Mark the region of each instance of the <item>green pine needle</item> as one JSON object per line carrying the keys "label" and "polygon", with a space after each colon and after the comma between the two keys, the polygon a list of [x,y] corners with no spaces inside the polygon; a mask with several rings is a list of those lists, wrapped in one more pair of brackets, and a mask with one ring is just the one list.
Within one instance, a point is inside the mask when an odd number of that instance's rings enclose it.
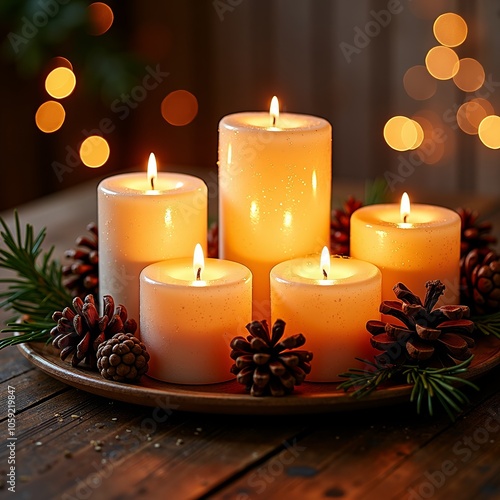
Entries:
{"label": "green pine needle", "polygon": [[399,376],[403,377],[409,385],[413,385],[410,397],[410,402],[415,402],[417,409],[417,413],[421,414],[422,406],[425,405],[430,416],[434,415],[434,402],[439,403],[446,412],[451,420],[455,421],[455,415],[460,412],[463,406],[469,403],[469,399],[461,390],[457,388],[455,384],[463,384],[478,390],[478,386],[469,381],[456,376],[467,371],[473,358],[473,356],[456,366],[440,368],[423,368],[417,365],[405,364],[398,366],[383,366],[366,360],[355,358],[371,367],[366,369],[351,369],[339,376],[348,379],[339,385],[339,389],[346,391],[353,389],[352,396],[359,399],[369,394],[392,378]]}
{"label": "green pine needle", "polygon": [[500,311],[492,314],[474,317],[475,318],[471,318],[474,322],[476,327],[482,334],[487,335],[493,335],[500,339]]}
{"label": "green pine needle", "polygon": [[60,264],[52,256],[55,247],[50,248],[48,252],[43,252],[42,245],[46,236],[45,227],[35,236],[33,226],[27,223],[23,238],[18,212],[14,211],[15,231],[11,231],[4,220],[0,217],[0,234],[5,248],[0,248],[0,267],[16,273],[11,277],[0,279],[0,283],[6,284],[6,290],[0,293],[0,308],[13,312],[15,317],[29,316],[29,320],[22,323],[8,323],[7,328],[1,332],[18,332],[22,334],[0,340],[0,349],[7,346],[35,340],[48,340],[50,329],[55,323],[50,319],[55,310],[61,310],[71,303],[72,298],[62,283],[62,270]]}

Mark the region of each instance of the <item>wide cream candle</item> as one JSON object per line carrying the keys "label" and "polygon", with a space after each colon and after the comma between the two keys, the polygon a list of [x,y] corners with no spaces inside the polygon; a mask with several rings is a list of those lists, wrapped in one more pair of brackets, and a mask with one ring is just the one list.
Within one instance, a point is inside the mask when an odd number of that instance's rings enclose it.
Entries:
{"label": "wide cream candle", "polygon": [[402,204],[382,204],[363,207],[354,212],[351,218],[351,256],[368,261],[379,267],[382,273],[382,300],[394,300],[395,296],[392,288],[399,282],[403,283],[423,300],[426,292],[425,281],[439,279],[446,285],[446,292],[439,302],[445,304],[456,304],[459,300],[459,282],[460,232],[461,224],[459,214],[449,209],[432,205],[412,204],[410,209],[408,198],[407,203],[402,199]]}
{"label": "wide cream candle", "polygon": [[126,306],[129,316],[139,321],[139,274],[147,264],[170,258],[192,256],[193,249],[197,242],[201,242],[206,248],[207,222],[207,187],[201,179],[192,176],[176,173],[154,173],[155,167],[150,159],[150,176],[143,172],[119,174],[105,179],[98,186],[99,276],[99,287],[101,297],[108,294],[113,296],[116,302]]}
{"label": "wide cream candle", "polygon": [[144,269],[141,274],[140,298],[141,302],[141,339],[146,345],[151,356],[148,373],[153,378],[172,383],[185,384],[211,384],[225,381],[235,377],[229,372],[233,361],[230,357],[230,342],[234,336],[245,334],[245,327],[251,320],[252,276],[246,267],[238,263],[216,259],[207,259],[204,264],[200,246],[194,258],[173,259],[152,264]]}
{"label": "wide cream candle", "polygon": [[320,261],[319,255],[286,261],[275,266],[271,272],[271,304],[273,321],[279,318],[285,321],[289,334],[303,333],[307,337],[306,348],[313,352],[312,371],[306,380],[318,382],[330,382],[342,380],[337,376],[357,365],[355,357],[371,359],[374,352],[370,344],[370,336],[366,330],[366,322],[371,319],[380,319],[381,277],[380,271],[370,263],[350,258],[330,257],[325,248]]}
{"label": "wide cream candle", "polygon": [[225,116],[219,123],[219,207],[220,257],[242,263],[251,269],[253,276],[253,319],[270,319],[269,272],[274,265],[282,261],[320,251],[323,246],[329,244],[329,230],[331,207],[331,126],[326,120],[313,116],[288,113],[279,114],[277,99],[271,112],[246,112]]}

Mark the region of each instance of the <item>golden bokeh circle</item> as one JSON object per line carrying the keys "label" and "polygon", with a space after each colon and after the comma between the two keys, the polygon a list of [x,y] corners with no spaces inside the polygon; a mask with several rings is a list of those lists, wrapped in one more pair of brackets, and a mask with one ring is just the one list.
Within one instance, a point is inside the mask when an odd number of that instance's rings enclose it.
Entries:
{"label": "golden bokeh circle", "polygon": [[481,122],[478,128],[478,133],[479,137],[483,144],[489,148],[494,149],[500,149],[500,116],[495,115],[491,115],[484,118]]}
{"label": "golden bokeh circle", "polygon": [[66,114],[63,106],[59,102],[50,100],[43,103],[38,109],[35,115],[35,121],[37,126],[42,132],[51,133],[60,129],[64,122]]}
{"label": "golden bokeh circle", "polygon": [[449,12],[441,15],[435,20],[433,27],[433,32],[436,39],[441,45],[449,47],[455,47],[463,43],[467,37],[468,29],[467,24],[463,18],[457,14]]}
{"label": "golden bokeh circle", "polygon": [[79,153],[82,161],[85,165],[91,168],[97,168],[103,165],[108,160],[110,153],[110,148],[108,142],[101,136],[93,135],[95,136],[90,136],[83,141],[80,147]]}
{"label": "golden bokeh circle", "polygon": [[198,110],[198,102],[195,96],[190,92],[186,90],[177,90],[168,94],[163,100],[161,104],[161,114],[166,121],[172,125],[177,126],[183,126],[189,124],[196,117]]}
{"label": "golden bokeh circle", "polygon": [[45,88],[48,94],[53,97],[59,99],[69,96],[74,90],[76,83],[76,77],[72,70],[66,67],[57,67],[49,73],[45,81]]}

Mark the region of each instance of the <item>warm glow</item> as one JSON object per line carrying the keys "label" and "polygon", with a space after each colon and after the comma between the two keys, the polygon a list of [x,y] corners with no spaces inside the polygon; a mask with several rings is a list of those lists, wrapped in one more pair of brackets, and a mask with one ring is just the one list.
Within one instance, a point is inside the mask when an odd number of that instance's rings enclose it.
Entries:
{"label": "warm glow", "polygon": [[404,192],[401,199],[400,210],[401,220],[402,222],[406,222],[411,210],[410,207],[410,200],[408,194]]}
{"label": "warm glow", "polygon": [[58,67],[51,71],[48,75],[45,82],[45,87],[48,94],[55,98],[60,99],[66,97],[71,94],[75,87],[76,83],[76,77],[71,69],[64,67]]}
{"label": "warm glow", "polygon": [[466,92],[473,92],[479,89],[483,84],[485,80],[485,74],[483,66],[476,59],[470,58],[464,58],[459,60],[459,67],[458,71],[453,78],[453,80],[457,87]]}
{"label": "warm glow", "polygon": [[47,133],[51,133],[58,130],[64,122],[65,118],[65,111],[63,106],[59,102],[53,101],[47,101],[39,107],[35,115],[36,126],[43,132]]}
{"label": "warm glow", "polygon": [[279,117],[279,102],[277,96],[273,96],[272,101],[271,99],[270,109],[271,125],[274,126],[277,124],[277,121]]}
{"label": "warm glow", "polygon": [[459,70],[459,59],[454,50],[448,47],[441,46],[437,46],[430,49],[427,54],[425,60],[425,64],[428,71],[433,77],[439,80],[447,80],[453,77]]}
{"label": "warm glow", "polygon": [[198,113],[198,102],[195,96],[186,90],[177,90],[168,94],[163,100],[161,104],[161,113],[164,119],[170,124],[176,126],[183,126],[191,123]]}
{"label": "warm glow", "polygon": [[155,190],[154,186],[157,176],[157,164],[156,159],[154,153],[150,153],[148,161],[147,174],[148,178],[148,182],[151,186],[151,189]]}
{"label": "warm glow", "polygon": [[199,242],[195,247],[193,258],[193,271],[195,280],[202,280],[202,273],[204,269],[204,255],[203,250]]}
{"label": "warm glow", "polygon": [[110,153],[110,149],[108,143],[103,137],[94,135],[96,136],[90,136],[82,142],[80,149],[80,158],[85,165],[91,168],[97,168],[103,165],[108,160]]}
{"label": "warm glow", "polygon": [[457,122],[462,131],[468,134],[473,135],[477,134],[479,125],[483,119],[490,115],[494,114],[493,107],[490,102],[482,98],[476,98],[462,104],[457,112],[456,119],[457,117]]}
{"label": "warm glow", "polygon": [[89,30],[90,34],[97,36],[103,34],[108,31],[112,24],[114,19],[113,11],[107,4],[100,2],[96,2],[88,5],[88,14],[90,23]]}
{"label": "warm glow", "polygon": [[494,115],[490,115],[483,119],[480,124],[478,130],[479,137],[483,144],[489,148],[494,149],[500,149],[500,116]]}
{"label": "warm glow", "polygon": [[419,123],[404,116],[396,116],[389,119],[384,127],[383,135],[388,145],[392,148],[398,151],[406,151],[410,149],[414,149],[422,143],[424,135],[423,131]]}
{"label": "warm glow", "polygon": [[429,73],[424,65],[416,65],[407,70],[403,78],[403,84],[406,91],[409,96],[416,100],[425,100],[430,98],[436,93],[437,87],[437,82]]}
{"label": "warm glow", "polygon": [[328,275],[330,274],[330,254],[328,249],[325,245],[322,250],[320,261],[320,266],[322,274],[324,279],[328,279]]}
{"label": "warm glow", "polygon": [[440,44],[449,47],[455,47],[463,43],[467,36],[468,28],[464,19],[460,16],[454,13],[446,13],[439,16],[435,21],[433,27],[434,36]]}

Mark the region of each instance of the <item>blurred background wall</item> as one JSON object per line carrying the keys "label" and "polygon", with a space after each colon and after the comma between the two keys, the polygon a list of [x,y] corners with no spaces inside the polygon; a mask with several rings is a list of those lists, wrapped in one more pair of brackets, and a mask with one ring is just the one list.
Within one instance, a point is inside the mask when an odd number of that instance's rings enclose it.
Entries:
{"label": "blurred background wall", "polygon": [[[492,105],[487,114],[500,113],[500,4],[495,0],[355,0],[160,0],[106,1],[114,16],[111,26],[105,30],[108,11],[82,0],[3,0],[0,9],[0,28],[3,41],[1,65],[0,92],[3,97],[0,118],[0,209],[8,208],[45,194],[120,171],[145,169],[149,152],[154,151],[163,170],[191,164],[215,170],[217,158],[217,123],[223,115],[238,111],[267,109],[272,95],[278,95],[283,110],[326,117],[333,125],[333,177],[359,180],[384,177],[391,189],[399,192],[414,187],[448,191],[472,191],[488,194],[500,192],[500,151],[484,146],[477,134],[477,123],[464,112],[456,119],[462,103],[480,97]],[[465,92],[452,80],[418,80],[419,70],[407,71],[424,63],[427,52],[438,44],[432,30],[435,18],[446,11],[460,14],[469,26],[466,41],[454,49],[460,58],[474,58],[484,67],[485,81],[476,91]],[[419,122],[425,135],[423,144],[415,150],[399,151],[389,147],[383,135],[384,124],[394,115],[403,115]],[[76,88],[67,98],[51,99],[45,88],[45,78],[56,65],[54,56],[69,59],[76,77]],[[110,146],[109,158],[100,168],[88,168],[79,159],[79,147],[87,135],[102,135]],[[64,124],[51,134],[40,131],[34,119],[38,109],[46,100],[58,100],[66,110]],[[494,132],[491,146],[496,146]]]}

